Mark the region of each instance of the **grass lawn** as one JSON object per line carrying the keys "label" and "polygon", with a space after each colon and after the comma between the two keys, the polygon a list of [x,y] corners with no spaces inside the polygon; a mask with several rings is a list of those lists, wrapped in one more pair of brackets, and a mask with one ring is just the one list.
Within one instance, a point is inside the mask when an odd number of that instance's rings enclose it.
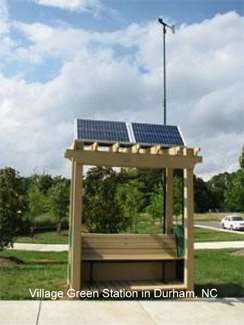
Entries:
{"label": "grass lawn", "polygon": [[243,214],[235,212],[222,212],[220,213],[195,213],[194,216],[194,220],[197,221],[221,221],[222,219],[223,218],[228,215],[239,215],[244,216]]}
{"label": "grass lawn", "polygon": [[244,297],[244,256],[235,256],[231,255],[237,250],[229,249],[225,250],[199,250],[195,252],[195,287],[196,295],[201,296],[201,289],[209,289],[213,288],[217,289],[218,293],[218,297]]}
{"label": "grass lawn", "polygon": [[67,258],[68,254],[65,252],[58,253],[54,252],[33,252],[9,250],[1,252],[0,256],[3,257],[9,256],[19,258],[24,263],[13,265],[4,265],[0,266],[0,299],[32,299],[29,292],[29,289],[36,289],[41,288],[52,291],[65,290],[67,266]]}
{"label": "grass lawn", "polygon": [[68,244],[68,230],[63,230],[59,236],[56,232],[47,232],[39,233],[35,234],[33,238],[28,236],[22,236],[17,238],[15,242],[20,243],[31,243],[36,244],[34,243],[47,244]]}
{"label": "grass lawn", "polygon": [[[66,289],[67,253],[36,252],[8,250],[0,253],[1,257],[16,257],[24,262],[20,264],[10,265],[4,265],[0,266],[0,275],[1,279],[0,286],[0,299],[13,299],[17,300],[24,299],[32,299],[28,290],[38,288],[51,291],[53,290],[57,291]],[[201,296],[201,289],[214,288],[218,289],[218,297],[243,297],[244,291],[244,268],[243,257],[231,255],[237,250],[229,250],[201,250],[195,252],[195,274],[196,294]]]}
{"label": "grass lawn", "polygon": [[217,231],[210,229],[195,227],[194,230],[194,241],[197,242],[205,242],[224,241],[244,241],[244,235],[235,233],[233,231],[227,232]]}

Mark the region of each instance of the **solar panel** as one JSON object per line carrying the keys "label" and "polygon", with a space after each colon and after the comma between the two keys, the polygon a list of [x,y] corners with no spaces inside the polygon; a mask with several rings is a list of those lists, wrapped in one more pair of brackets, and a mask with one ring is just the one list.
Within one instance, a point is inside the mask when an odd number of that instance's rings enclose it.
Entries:
{"label": "solar panel", "polygon": [[107,121],[96,120],[78,119],[76,122],[76,138],[84,141],[90,143],[96,141],[104,143],[113,143],[118,142],[129,145],[129,144],[138,143],[144,145],[152,145],[156,144],[167,147],[174,146],[184,146],[185,144],[179,129],[177,126],[163,125],[156,124],[136,123],[131,123]]}
{"label": "solar panel", "polygon": [[130,142],[127,130],[126,123],[122,122],[103,121],[78,119],[77,122],[77,135],[78,139],[89,140],[96,140],[110,142]]}
{"label": "solar panel", "polygon": [[132,123],[132,127],[136,143],[151,144],[158,144],[171,145],[184,146],[184,142],[177,126],[165,125],[150,124],[140,123]]}

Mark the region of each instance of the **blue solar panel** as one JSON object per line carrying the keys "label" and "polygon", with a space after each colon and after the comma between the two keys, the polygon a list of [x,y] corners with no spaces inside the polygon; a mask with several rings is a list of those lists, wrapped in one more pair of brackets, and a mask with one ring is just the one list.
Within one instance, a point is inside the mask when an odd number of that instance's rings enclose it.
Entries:
{"label": "blue solar panel", "polygon": [[110,142],[130,142],[127,130],[126,123],[122,122],[101,121],[95,120],[91,120],[77,119],[77,138],[85,140],[94,140]]}
{"label": "blue solar panel", "polygon": [[76,138],[89,142],[97,141],[105,143],[112,143],[119,142],[125,144],[129,144],[138,143],[144,145],[152,145],[156,144],[169,147],[172,146],[184,146],[185,144],[182,137],[180,132],[177,126],[161,125],[156,124],[136,123],[115,122],[109,121],[90,120],[82,119],[77,119],[77,133]]}
{"label": "blue solar panel", "polygon": [[149,144],[155,144],[170,145],[184,146],[184,142],[177,126],[161,125],[154,124],[136,123],[132,123],[132,127],[136,143]]}

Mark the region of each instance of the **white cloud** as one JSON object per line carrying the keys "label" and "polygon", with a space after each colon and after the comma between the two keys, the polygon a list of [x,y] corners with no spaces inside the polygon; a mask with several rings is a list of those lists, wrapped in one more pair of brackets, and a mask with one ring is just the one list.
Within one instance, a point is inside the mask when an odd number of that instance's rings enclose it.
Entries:
{"label": "white cloud", "polygon": [[9,26],[8,23],[8,9],[7,0],[1,0],[0,5],[0,36],[8,31]]}
{"label": "white cloud", "polygon": [[17,30],[21,31],[31,44],[29,47],[18,47],[16,50],[16,59],[24,61],[31,63],[40,63],[44,62],[46,57],[61,57],[66,59],[71,58],[81,49],[85,49],[90,35],[85,31],[68,27],[65,28],[61,27],[56,28],[39,23],[27,24],[19,22],[15,22],[14,26]]}
{"label": "white cloud", "polygon": [[100,6],[100,0],[35,0],[36,3],[42,5],[48,6],[55,7],[72,11],[85,11],[92,8],[98,9]]}
{"label": "white cloud", "polygon": [[[24,77],[14,78],[0,77],[0,137],[1,165],[12,165],[26,174],[32,172],[35,167],[43,168],[53,173],[59,173],[67,171],[62,152],[71,143],[73,135],[73,119],[77,117],[112,119],[151,122],[161,122],[162,83],[161,32],[156,23],[134,24],[123,30],[104,33],[95,32],[69,27],[53,27],[38,23],[30,24],[15,22],[14,26],[26,36],[29,45],[18,47],[11,52],[11,59],[17,62],[24,62],[34,67],[45,63],[48,58],[62,59],[63,63],[61,70],[56,73],[56,77],[44,83],[25,81]],[[189,145],[202,147],[204,163],[197,168],[198,172],[206,177],[218,172],[237,168],[237,160],[243,140],[243,57],[242,36],[243,24],[242,18],[233,11],[196,24],[180,26],[175,35],[167,34],[168,110],[169,123],[180,125]]]}
{"label": "white cloud", "polygon": [[[3,95],[0,99],[0,120],[4,122],[0,130],[0,138],[5,140],[0,145],[0,151],[5,152],[2,164],[11,164],[16,166],[25,174],[32,171],[37,167],[42,167],[53,173],[63,172],[64,161],[63,156],[64,149],[71,143],[73,136],[73,121],[77,116],[102,118],[106,117],[117,119],[129,118],[131,109],[132,116],[136,113],[138,105],[145,110],[145,102],[140,93],[147,93],[147,82],[140,78],[140,71],[126,62],[115,62],[111,50],[102,50],[92,56],[80,52],[72,61],[65,64],[58,77],[45,84],[37,83],[28,84],[22,79],[9,80],[3,77],[0,80],[0,86]],[[135,89],[134,84],[138,84]]]}

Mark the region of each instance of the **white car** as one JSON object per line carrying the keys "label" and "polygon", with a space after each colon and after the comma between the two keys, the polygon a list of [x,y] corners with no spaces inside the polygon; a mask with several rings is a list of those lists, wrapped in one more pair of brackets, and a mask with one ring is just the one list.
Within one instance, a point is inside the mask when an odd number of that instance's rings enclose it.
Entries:
{"label": "white car", "polygon": [[234,215],[229,215],[231,216],[227,216],[221,220],[221,225],[223,229],[238,230],[244,230],[244,218],[242,216]]}

